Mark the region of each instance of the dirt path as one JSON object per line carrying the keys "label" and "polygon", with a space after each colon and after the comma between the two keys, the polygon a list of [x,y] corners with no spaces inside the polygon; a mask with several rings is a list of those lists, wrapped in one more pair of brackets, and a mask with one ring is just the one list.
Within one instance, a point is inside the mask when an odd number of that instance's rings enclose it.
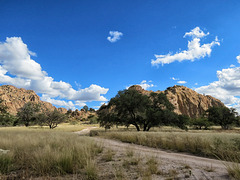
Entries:
{"label": "dirt path", "polygon": [[96,127],[89,127],[85,129],[82,129],[84,130],[73,132],[79,135],[87,135],[91,132],[89,131],[95,128],[98,128]]}
{"label": "dirt path", "polygon": [[203,180],[205,179],[209,180],[214,179],[218,180],[223,179],[229,179],[227,171],[225,166],[223,162],[222,161],[206,158],[189,155],[180,153],[176,153],[164,151],[158,149],[152,148],[147,147],[134,144],[124,143],[119,141],[107,139],[105,139],[97,137],[93,137],[97,142],[101,144],[105,147],[110,148],[115,151],[121,151],[126,152],[126,149],[131,149],[135,152],[139,154],[139,156],[152,156],[159,159],[159,161],[166,166],[161,168],[166,169],[170,167],[174,168],[178,168],[178,166],[189,166],[191,169],[191,177],[187,179]]}
{"label": "dirt path", "polygon": [[[101,144],[104,148],[108,148],[114,151],[119,154],[126,154],[126,151],[132,150],[138,157],[153,157],[159,161],[161,171],[167,173],[171,171],[176,171],[177,174],[176,177],[178,179],[209,180],[214,179],[219,180],[223,180],[230,179],[227,172],[224,162],[217,160],[206,158],[180,153],[175,153],[161,150],[144,146],[133,144],[125,143],[115,140],[105,139],[97,137],[92,137],[97,143]],[[82,135],[87,134],[94,127],[91,127],[75,133]],[[158,176],[154,177],[151,179],[167,179],[165,178],[159,178]],[[190,172],[189,173],[189,177],[186,177],[186,171]]]}

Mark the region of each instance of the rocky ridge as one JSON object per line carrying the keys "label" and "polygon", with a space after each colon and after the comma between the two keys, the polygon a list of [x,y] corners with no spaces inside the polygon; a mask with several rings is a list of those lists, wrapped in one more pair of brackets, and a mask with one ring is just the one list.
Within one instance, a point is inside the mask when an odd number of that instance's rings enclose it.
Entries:
{"label": "rocky ridge", "polygon": [[28,90],[21,88],[17,88],[11,85],[2,85],[4,86],[0,86],[0,100],[1,98],[3,100],[3,104],[7,106],[8,107],[7,111],[11,114],[13,114],[15,115],[19,109],[19,108],[23,107],[25,103],[30,102],[38,103],[39,104],[45,109],[52,111],[56,109],[62,113],[66,113],[67,111],[67,109],[63,108],[57,108],[52,105],[52,104],[47,102],[41,101],[39,96],[32,90]]}
{"label": "rocky ridge", "polygon": [[[200,94],[193,90],[184,86],[180,86],[176,85],[168,88],[164,91],[156,91],[156,93],[164,93],[172,104],[174,105],[175,109],[174,111],[178,114],[181,114],[186,115],[192,118],[198,117],[204,113],[208,108],[215,106],[224,106],[224,104],[219,100],[213,97],[208,95],[204,95]],[[134,85],[129,88],[137,89],[136,90],[143,94],[148,95],[154,91],[148,91],[143,89],[140,85]]]}

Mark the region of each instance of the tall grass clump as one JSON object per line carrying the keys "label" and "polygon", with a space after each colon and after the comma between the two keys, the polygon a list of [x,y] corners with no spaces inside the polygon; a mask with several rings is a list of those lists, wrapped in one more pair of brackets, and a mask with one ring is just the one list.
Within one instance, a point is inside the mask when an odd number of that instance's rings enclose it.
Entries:
{"label": "tall grass clump", "polygon": [[165,149],[181,152],[186,152],[202,156],[209,157],[219,158],[225,160],[226,153],[230,158],[235,159],[236,154],[240,154],[240,134],[222,133],[203,133],[181,132],[108,132],[106,133],[102,133],[102,136],[108,138],[120,140],[120,141],[129,143],[133,143],[150,147]]}
{"label": "tall grass clump", "polygon": [[[91,159],[94,159],[95,155],[99,152],[99,147],[90,139],[86,137],[79,137],[78,135],[71,133],[54,131],[46,130],[9,130],[11,131],[4,130],[0,130],[0,149],[9,150],[9,152],[4,154],[0,154],[0,174],[4,175],[15,174],[10,172],[16,172],[20,179],[23,175],[26,179],[26,173],[28,178],[36,176],[55,176],[69,174],[85,174],[84,169],[88,164]],[[24,171],[24,175],[20,173]]]}
{"label": "tall grass clump", "polygon": [[225,160],[224,165],[225,165],[229,175],[234,179],[238,179],[239,180],[240,178],[240,152],[236,152],[235,154],[231,153],[232,154],[222,154],[220,158]]}

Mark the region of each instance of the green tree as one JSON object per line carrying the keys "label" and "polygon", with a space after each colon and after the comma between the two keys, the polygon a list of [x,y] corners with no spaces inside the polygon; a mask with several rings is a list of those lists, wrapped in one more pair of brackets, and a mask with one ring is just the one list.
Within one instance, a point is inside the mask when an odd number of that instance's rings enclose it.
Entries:
{"label": "green tree", "polygon": [[195,129],[199,129],[201,130],[203,128],[206,130],[212,125],[214,124],[207,119],[209,118],[203,117],[198,117],[200,118],[193,119],[191,123],[191,124]]}
{"label": "green tree", "polygon": [[49,126],[50,129],[53,129],[57,127],[58,125],[59,124],[65,121],[63,120],[66,120],[66,115],[61,113],[57,110],[56,109],[53,111],[48,111],[44,113],[45,115],[45,119],[44,123],[48,126]]}
{"label": "green tree", "polygon": [[91,108],[88,110],[91,112],[95,112],[95,109]]}
{"label": "green tree", "polygon": [[4,100],[0,99],[0,113],[2,114],[7,113],[7,108],[8,110],[7,106],[3,105]]}
{"label": "green tree", "polygon": [[224,130],[231,128],[229,127],[237,123],[237,115],[238,115],[235,109],[233,108],[228,108],[224,106],[225,107],[211,107],[206,111],[208,119],[208,120],[216,125],[220,125]]}
{"label": "green tree", "polygon": [[7,108],[8,110],[7,106],[6,106],[2,103],[4,102],[1,98],[0,100],[0,126],[10,126],[14,125],[14,124],[16,120],[15,116],[12,115],[7,112]]}
{"label": "green tree", "polygon": [[70,109],[68,109],[68,111],[66,113],[67,116],[70,117],[72,116],[72,112],[74,112]]}
{"label": "green tree", "polygon": [[100,124],[100,127],[104,127],[106,131],[108,129],[109,129],[115,124],[120,121],[116,120],[118,118],[116,117],[115,117],[114,113],[111,113],[110,110],[109,106],[108,106],[104,104],[104,105],[101,106],[97,112],[98,116],[97,122]]}
{"label": "green tree", "polygon": [[27,102],[29,103],[26,103],[23,107],[19,109],[18,114],[17,112],[18,123],[23,124],[27,127],[28,126],[29,126],[31,122],[37,122],[37,116],[40,111],[40,104],[38,104],[31,102]]}
{"label": "green tree", "polygon": [[89,109],[87,105],[85,105],[84,107],[83,105],[83,111],[84,109],[86,113]]}
{"label": "green tree", "polygon": [[166,124],[170,124],[177,116],[173,111],[174,107],[168,100],[166,96],[162,93],[152,93],[148,96],[140,93],[134,89],[129,89],[127,90],[119,91],[115,97],[111,99],[108,105],[103,108],[101,107],[99,110],[99,119],[100,125],[105,126],[107,125],[111,127],[114,124],[119,125],[123,125],[128,127],[131,124],[135,126],[138,132],[142,129],[144,131],[149,131],[152,127],[161,125]]}
{"label": "green tree", "polygon": [[188,129],[187,125],[191,124],[190,123],[190,118],[186,115],[177,115],[177,117],[173,119],[173,121],[172,125],[175,126],[176,126],[187,131]]}
{"label": "green tree", "polygon": [[165,94],[161,93],[153,93],[153,91],[150,95],[149,99],[148,104],[146,107],[146,118],[143,119],[143,130],[145,131],[149,131],[151,127],[165,125],[169,125],[174,123],[175,121],[176,123],[177,116],[178,115],[173,112],[174,108],[174,106],[170,103]]}
{"label": "green tree", "polygon": [[131,89],[127,90],[119,91],[117,95],[113,98],[109,102],[108,106],[113,106],[116,113],[116,114],[110,116],[113,117],[119,117],[115,119],[115,124],[121,124],[126,126],[131,124],[135,126],[138,132],[143,124],[143,119],[145,115],[146,111],[146,107],[149,105],[150,101],[148,97],[148,96],[140,94],[139,92],[134,89]]}

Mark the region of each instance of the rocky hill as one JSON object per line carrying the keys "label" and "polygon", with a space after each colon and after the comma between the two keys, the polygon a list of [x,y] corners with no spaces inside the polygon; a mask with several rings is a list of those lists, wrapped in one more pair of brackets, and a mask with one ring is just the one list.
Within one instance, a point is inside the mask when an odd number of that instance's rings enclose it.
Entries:
{"label": "rocky hill", "polygon": [[[183,86],[175,86],[167,88],[165,91],[156,91],[156,93],[163,93],[167,96],[169,100],[175,107],[174,111],[178,114],[183,114],[193,118],[198,117],[206,111],[209,107],[216,106],[224,106],[224,104],[219,100],[211,96],[207,95],[202,95],[191,89]],[[23,107],[25,103],[29,102],[29,101],[41,104],[41,106],[49,110],[58,109],[50,103],[46,102],[40,100],[40,98],[34,91],[21,88],[20,89],[10,85],[4,85],[0,87],[0,98],[4,100],[3,104],[8,107],[8,112],[12,114],[16,114],[19,108]],[[135,85],[130,87],[135,89],[143,94],[149,95],[153,91],[149,91],[142,89],[142,87],[138,85]],[[77,111],[74,115],[81,119],[86,118],[87,114],[81,111]],[[59,112],[66,113],[68,109],[62,108],[58,108]]]}
{"label": "rocky hill", "polygon": [[[28,90],[21,88],[20,89],[10,85],[2,85],[4,86],[0,86],[0,98],[5,101],[2,103],[8,107],[8,112],[15,115],[17,113],[18,109],[24,106],[24,104],[31,101],[32,102],[41,104],[42,107],[51,111],[52,111],[57,108],[52,105],[53,104],[47,102],[41,101],[39,96],[32,90]],[[64,108],[58,108],[59,111],[63,113],[65,113],[68,111]]]}
{"label": "rocky hill", "polygon": [[[216,106],[224,106],[224,104],[219,100],[213,97],[208,95],[204,95],[200,94],[193,90],[184,86],[180,86],[176,85],[168,88],[164,91],[156,91],[156,93],[164,93],[172,104],[174,105],[175,109],[174,111],[178,114],[188,115],[190,118],[198,117],[206,111],[209,107]],[[142,88],[142,87],[138,85],[134,85],[129,88],[133,88],[142,93],[148,95],[154,91],[147,91],[143,89]]]}

